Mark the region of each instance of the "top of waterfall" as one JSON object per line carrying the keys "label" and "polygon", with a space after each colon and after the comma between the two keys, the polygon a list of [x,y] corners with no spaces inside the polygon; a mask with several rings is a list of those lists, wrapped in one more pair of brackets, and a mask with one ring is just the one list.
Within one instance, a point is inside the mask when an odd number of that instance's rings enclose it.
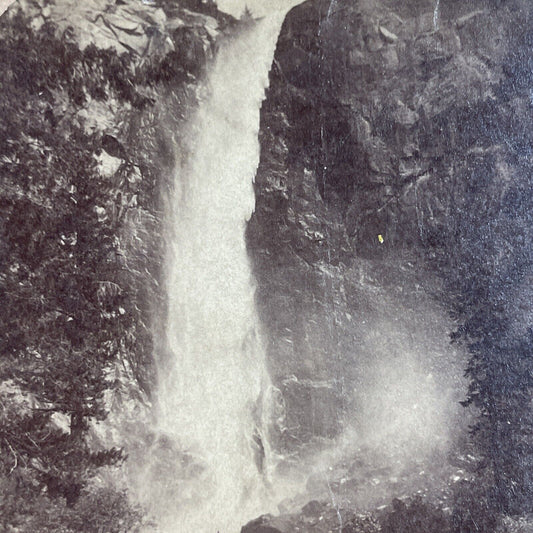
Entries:
{"label": "top of waterfall", "polygon": [[287,10],[303,1],[304,0],[217,0],[217,4],[219,9],[236,17],[240,17],[247,6],[254,16],[263,16],[276,11]]}

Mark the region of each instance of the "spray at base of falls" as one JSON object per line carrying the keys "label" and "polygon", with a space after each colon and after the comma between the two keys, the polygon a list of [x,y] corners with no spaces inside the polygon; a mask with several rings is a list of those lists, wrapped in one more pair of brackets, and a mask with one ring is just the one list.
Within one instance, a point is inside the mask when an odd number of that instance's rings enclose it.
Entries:
{"label": "spray at base of falls", "polygon": [[246,224],[255,206],[253,182],[259,161],[259,131],[260,113],[278,36],[286,12],[278,12],[261,20],[224,44],[219,51],[206,81],[205,94],[189,126],[190,152],[176,174],[169,228],[171,239],[167,268],[167,282],[169,301],[167,332],[168,357],[160,361],[157,397],[157,435],[144,477],[145,497],[159,522],[160,530],[169,533],[179,531],[234,533],[251,518],[270,510],[268,480],[271,467],[268,433],[270,379],[266,369],[254,299],[254,284],[245,241]]}

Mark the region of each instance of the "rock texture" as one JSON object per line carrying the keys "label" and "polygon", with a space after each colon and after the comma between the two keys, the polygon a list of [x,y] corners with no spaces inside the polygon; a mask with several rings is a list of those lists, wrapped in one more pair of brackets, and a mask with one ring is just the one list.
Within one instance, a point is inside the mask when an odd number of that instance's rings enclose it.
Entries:
{"label": "rock texture", "polygon": [[166,305],[162,282],[165,202],[185,135],[179,128],[195,108],[198,84],[230,19],[212,10],[210,15],[166,2],[59,2],[20,1],[0,19],[1,60],[0,221],[2,268],[0,283],[5,305],[0,320],[2,330],[0,374],[1,417],[0,527],[1,531],[82,531],[86,526],[84,508],[88,509],[94,529],[135,531],[142,514],[129,505],[118,473],[103,472],[102,466],[116,464],[122,454],[112,446],[124,446],[140,464],[150,442],[149,398],[154,379],[154,351],[164,351],[158,344]]}
{"label": "rock texture", "polygon": [[344,509],[336,509],[330,504],[322,504],[317,501],[310,501],[302,510],[301,515],[288,515],[277,517],[265,515],[249,523],[242,528],[241,533],[280,533],[305,532],[328,533],[332,531],[342,531],[342,533],[377,533],[381,530],[377,521],[370,516],[356,514]]}
{"label": "rock texture", "polygon": [[[278,429],[278,450],[304,449],[313,441],[338,435],[358,417],[369,418],[364,403],[369,394],[365,382],[372,381],[371,358],[386,366],[390,353],[411,351],[413,346],[398,340],[403,334],[420,339],[441,338],[425,346],[426,371],[442,383],[448,372],[437,364],[435,353],[446,353],[449,334],[459,328],[455,337],[490,338],[498,330],[509,346],[524,341],[533,322],[522,297],[517,312],[517,294],[530,294],[531,267],[531,204],[528,194],[531,171],[531,80],[529,52],[531,45],[531,4],[518,0],[498,2],[454,2],[404,1],[307,1],[290,11],[280,37],[267,98],[262,111],[262,158],[256,181],[257,210],[249,226],[249,242],[258,280],[258,301],[267,336],[272,373],[285,401],[286,420]],[[516,386],[513,362],[500,364],[498,387]],[[460,384],[465,355],[448,353],[443,358],[457,363],[453,378]],[[517,480],[521,477],[502,458],[503,478]],[[469,392],[488,386],[480,376]],[[494,415],[508,421],[513,407]],[[254,526],[280,528],[274,520]],[[481,350],[501,350],[488,341]],[[380,422],[380,427],[394,425],[393,419]],[[494,449],[492,458],[508,454]]]}
{"label": "rock texture", "polygon": [[[468,263],[466,246],[474,246],[464,224],[468,201],[490,210],[511,188],[521,187],[529,167],[526,145],[531,102],[528,91],[521,88],[529,74],[512,75],[523,55],[531,9],[524,2],[441,2],[437,20],[432,1],[324,2],[313,0],[294,8],[287,19],[279,41],[267,99],[262,112],[262,158],[256,182],[257,211],[250,225],[250,244],[258,279],[258,299],[266,327],[273,370],[288,405],[289,428],[299,424],[298,439],[315,435],[330,436],[339,430],[351,380],[357,380],[354,359],[364,358],[365,315],[370,322],[382,313],[380,291],[400,292],[396,307],[423,306],[424,296],[414,305],[407,301],[419,291],[435,294],[445,306],[449,296],[427,271],[434,271],[446,285],[456,278],[460,262]],[[306,388],[313,416],[311,423],[294,398]],[[326,395],[336,398],[334,413],[313,410],[314,401],[324,406]]]}
{"label": "rock texture", "polygon": [[[163,56],[178,50],[200,64],[204,61],[218,34],[219,21],[212,17],[175,6],[174,9],[164,9],[156,2],[140,2],[133,0],[114,2],[107,0],[90,0],[81,4],[72,0],[58,0],[50,3],[37,0],[33,1],[24,0],[20,3],[23,10],[32,17],[32,28],[39,29],[46,23],[53,23],[57,34],[74,40],[82,50],[91,45],[104,49],[111,49],[120,54],[131,53],[138,57],[148,59],[157,56]],[[176,34],[187,34],[196,41],[189,50],[184,50],[183,42],[176,41]]]}

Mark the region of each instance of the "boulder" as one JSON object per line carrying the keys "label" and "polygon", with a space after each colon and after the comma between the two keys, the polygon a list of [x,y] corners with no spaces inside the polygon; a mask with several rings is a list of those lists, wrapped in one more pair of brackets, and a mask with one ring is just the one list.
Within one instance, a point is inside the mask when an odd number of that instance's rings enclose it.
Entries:
{"label": "boulder", "polygon": [[275,519],[270,515],[263,515],[242,527],[241,533],[289,533],[289,530],[285,529],[280,529],[270,524]]}
{"label": "boulder", "polygon": [[60,34],[65,35],[78,44],[81,50],[93,45],[101,49],[113,49],[119,54],[130,53],[139,58],[154,57],[162,57],[175,50],[172,34],[176,28],[194,28],[196,38],[202,42],[205,51],[209,48],[220,32],[217,20],[209,16],[192,12],[182,8],[174,9],[171,16],[167,15],[164,10],[153,3],[134,0],[125,0],[119,3],[109,0],[89,0],[82,2],[74,0],[55,0],[48,6],[41,0],[21,0],[20,8],[32,18],[32,27],[37,30],[46,22],[53,22]]}
{"label": "boulder", "polygon": [[386,28],[382,26],[379,27],[380,34],[384,41],[391,44],[396,42],[398,40],[398,36]]}

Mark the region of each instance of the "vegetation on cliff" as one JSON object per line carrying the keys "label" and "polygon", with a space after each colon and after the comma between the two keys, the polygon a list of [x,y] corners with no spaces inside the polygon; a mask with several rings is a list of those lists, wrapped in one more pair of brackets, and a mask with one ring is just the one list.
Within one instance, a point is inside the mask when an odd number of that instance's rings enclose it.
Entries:
{"label": "vegetation on cliff", "polygon": [[104,483],[101,473],[124,462],[124,451],[89,439],[93,422],[106,420],[109,397],[121,388],[124,375],[141,391],[148,392],[153,373],[152,305],[163,305],[158,279],[161,266],[160,185],[175,163],[161,124],[157,124],[158,100],[168,93],[164,87],[171,85],[181,101],[173,104],[183,111],[186,85],[195,83],[207,59],[203,33],[186,24],[171,33],[172,49],[141,60],[134,50],[125,53],[91,44],[81,47],[73,28],[59,28],[47,8],[34,1],[28,8],[13,10],[0,19],[0,70],[0,235],[2,312],[0,316],[0,522],[2,531],[137,531],[144,519],[141,512],[130,504],[126,494]]}

